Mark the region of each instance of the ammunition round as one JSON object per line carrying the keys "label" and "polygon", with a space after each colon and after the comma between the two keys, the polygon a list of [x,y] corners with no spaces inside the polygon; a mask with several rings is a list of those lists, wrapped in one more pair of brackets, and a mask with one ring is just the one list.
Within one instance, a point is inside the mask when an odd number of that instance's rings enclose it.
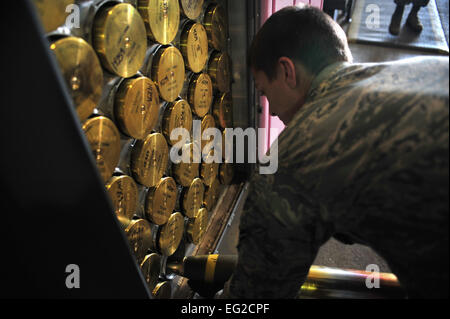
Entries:
{"label": "ammunition round", "polygon": [[190,106],[186,100],[181,99],[174,102],[170,104],[167,108],[164,113],[162,124],[162,130],[165,137],[169,145],[173,145],[179,142],[183,137],[173,140],[171,138],[171,134],[174,129],[179,128],[184,128],[190,133],[192,129],[192,112]]}
{"label": "ammunition round", "polygon": [[101,116],[97,116],[87,120],[83,125],[82,128],[89,143],[101,175],[105,182],[111,177],[119,161],[120,153],[120,134],[114,123],[108,118]]}
{"label": "ammunition round", "polygon": [[223,7],[219,4],[211,3],[207,8],[205,12],[204,20],[204,24],[206,29],[210,46],[215,49],[221,51],[226,51],[227,47],[228,33],[228,27],[226,13]]}
{"label": "ammunition round", "polygon": [[124,175],[114,176],[110,179],[106,185],[106,188],[109,195],[115,208],[116,215],[120,223],[124,226],[128,226],[132,219],[135,213],[137,208],[138,198],[138,189],[136,184],[130,176]]}
{"label": "ammunition round", "polygon": [[177,188],[175,180],[171,177],[166,177],[161,179],[156,186],[149,189],[146,197],[145,204],[145,213],[147,218],[153,223],[157,225],[161,225],[166,224],[174,209],[176,204],[177,194]]}
{"label": "ammunition round", "polygon": [[138,0],[138,9],[145,23],[148,37],[153,40],[164,45],[171,43],[175,37],[179,28],[180,18],[180,8],[177,0]]}
{"label": "ammunition round", "polygon": [[168,162],[168,147],[163,135],[159,133],[154,133],[149,135],[143,140],[138,140],[133,148],[131,155],[131,168],[132,174],[136,181],[142,185],[149,187],[154,187],[159,182],[167,168]]}
{"label": "ammunition round", "polygon": [[[181,161],[181,162],[177,164],[173,164],[173,171],[174,177],[178,184],[184,187],[190,186],[192,182],[195,178],[199,176],[199,168],[201,157],[200,151],[198,146],[194,143],[183,145],[182,152],[189,152],[189,161],[185,163],[185,162]],[[198,153],[199,161],[195,164],[194,159],[195,153]]]}
{"label": "ammunition round", "polygon": [[187,98],[189,103],[192,107],[194,113],[202,119],[210,110],[213,98],[213,90],[212,81],[210,77],[207,73],[200,73],[198,74],[193,74],[188,83]]}
{"label": "ammunition round", "polygon": [[180,46],[181,52],[184,58],[186,67],[195,73],[201,72],[204,68],[206,64],[208,57],[208,40],[206,30],[202,24],[189,21],[189,22],[185,24],[181,32],[180,42]]}
{"label": "ammunition round", "polygon": [[208,223],[208,211],[204,208],[200,208],[197,212],[194,218],[190,219],[188,223],[187,229],[187,233],[189,241],[196,245],[198,245],[201,241],[205,233]]}
{"label": "ammunition round", "polygon": [[204,186],[202,180],[198,178],[195,178],[190,185],[190,186],[183,191],[182,202],[183,213],[189,218],[193,218],[197,212],[201,207],[203,203],[204,195]]}
{"label": "ammunition round", "polygon": [[128,136],[137,139],[143,139],[151,133],[157,123],[159,114],[160,104],[158,92],[154,83],[147,77],[141,76],[136,78],[128,79],[122,82],[116,94],[114,110],[118,125],[122,132]]}
{"label": "ammunition round", "polygon": [[93,30],[93,45],[98,54],[103,65],[108,71],[121,77],[128,78],[136,74],[143,65],[147,48],[147,41],[145,25],[138,11],[130,4],[121,3],[112,6],[108,4],[100,8],[95,18]]}
{"label": "ammunition round", "polygon": [[161,257],[157,254],[153,253],[146,256],[145,257],[141,265],[141,269],[150,291],[153,291],[158,283],[161,267]]}
{"label": "ammunition round", "polygon": [[231,87],[231,64],[229,56],[227,53],[223,53],[218,51],[214,51],[211,55],[209,59],[208,66],[208,73],[211,77],[214,89],[219,91],[223,93],[229,92]]}
{"label": "ammunition round", "polygon": [[188,18],[192,20],[195,20],[201,15],[203,6],[204,0],[199,0],[195,1],[189,0],[180,0],[180,5],[181,13]]}
{"label": "ammunition round", "polygon": [[163,46],[157,50],[152,60],[151,71],[151,78],[157,85],[161,98],[168,102],[173,102],[180,94],[183,88],[185,73],[185,69],[183,57],[179,50],[173,46]]}
{"label": "ammunition round", "polygon": [[99,60],[94,50],[87,42],[80,38],[74,37],[64,37],[52,43],[49,47],[55,55],[57,61],[68,89],[75,105],[77,113],[81,122],[85,121],[92,113],[99,101],[102,95],[103,73]]}
{"label": "ammunition round", "polygon": [[131,248],[139,264],[141,264],[145,257],[148,251],[152,246],[152,236],[151,227],[149,222],[143,219],[137,219],[131,221],[130,225],[126,228],[125,233],[128,239]]}
{"label": "ammunition round", "polygon": [[160,250],[163,255],[167,256],[171,256],[177,249],[183,236],[184,230],[184,220],[183,216],[179,213],[175,213],[170,216],[168,221],[165,225],[161,226],[159,236],[158,245]]}

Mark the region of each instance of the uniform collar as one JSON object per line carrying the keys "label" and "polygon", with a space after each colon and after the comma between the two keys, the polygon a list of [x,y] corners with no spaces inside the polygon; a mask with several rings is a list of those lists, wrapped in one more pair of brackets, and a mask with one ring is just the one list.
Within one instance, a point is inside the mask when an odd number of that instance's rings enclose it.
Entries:
{"label": "uniform collar", "polygon": [[339,71],[353,64],[349,62],[336,62],[324,68],[312,81],[310,89],[308,93],[308,99],[316,89],[318,89],[320,85],[327,82],[328,78],[329,79]]}

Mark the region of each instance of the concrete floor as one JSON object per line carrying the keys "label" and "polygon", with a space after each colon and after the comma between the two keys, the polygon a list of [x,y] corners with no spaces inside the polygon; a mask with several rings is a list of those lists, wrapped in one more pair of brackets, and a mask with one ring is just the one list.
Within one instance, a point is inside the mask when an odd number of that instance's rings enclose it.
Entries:
{"label": "concrete floor", "polygon": [[[314,262],[314,265],[352,269],[365,270],[368,265],[373,264],[377,264],[381,272],[391,272],[391,271],[385,260],[368,247],[356,244],[352,245],[345,245],[332,238],[322,246]],[[354,62],[376,62],[391,61],[414,57],[420,55],[433,55],[432,53],[417,51],[419,50],[410,50],[390,48],[375,45],[363,44],[351,44],[350,48],[353,54]],[[234,217],[233,221],[226,231],[224,238],[218,247],[218,251],[223,254],[237,254],[236,246],[238,241],[240,212],[236,212],[236,216]],[[348,25],[343,24],[342,27],[346,31]]]}

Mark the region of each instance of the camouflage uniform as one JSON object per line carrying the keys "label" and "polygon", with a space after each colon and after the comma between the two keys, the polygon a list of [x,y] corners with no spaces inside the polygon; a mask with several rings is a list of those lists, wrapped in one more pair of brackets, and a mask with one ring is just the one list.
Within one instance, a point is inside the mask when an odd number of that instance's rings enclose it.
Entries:
{"label": "camouflage uniform", "polygon": [[239,261],[234,274],[226,286],[223,297],[254,298],[292,298],[296,296],[321,245],[335,235],[343,234],[354,242],[368,245],[385,259],[411,297],[430,297],[448,295],[448,285],[449,141],[449,58],[420,58],[380,64],[359,64],[337,63],[327,67],[314,81],[306,102],[279,137],[279,169],[275,175],[255,175],[252,179],[252,187],[240,222]]}

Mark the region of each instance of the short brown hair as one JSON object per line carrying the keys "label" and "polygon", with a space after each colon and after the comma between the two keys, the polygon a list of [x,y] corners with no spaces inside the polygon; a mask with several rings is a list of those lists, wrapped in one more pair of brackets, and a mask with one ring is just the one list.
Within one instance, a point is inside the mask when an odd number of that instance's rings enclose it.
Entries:
{"label": "short brown hair", "polygon": [[276,68],[275,67],[277,62],[280,57],[285,56],[293,60],[301,63],[314,75],[318,74],[324,67],[335,62],[342,61],[350,61],[352,58],[345,35],[343,36],[337,32],[335,22],[323,12],[316,8],[309,6],[301,7],[291,6],[282,9],[271,16],[265,23],[255,37],[250,48],[248,56],[248,65],[256,70],[264,71],[270,80],[274,80]]}

